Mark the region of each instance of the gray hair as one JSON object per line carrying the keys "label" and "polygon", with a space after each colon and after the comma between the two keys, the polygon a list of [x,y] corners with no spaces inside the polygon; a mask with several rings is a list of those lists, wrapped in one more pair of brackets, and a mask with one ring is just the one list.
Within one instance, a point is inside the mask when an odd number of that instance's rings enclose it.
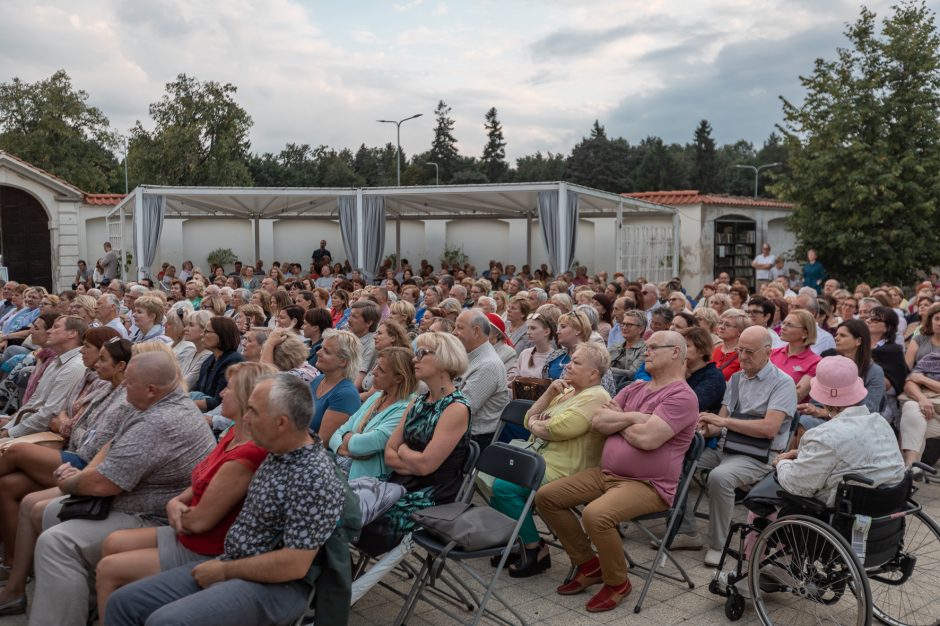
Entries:
{"label": "gray hair", "polygon": [[803,295],[811,297],[815,299],[818,295],[815,289],[811,287],[803,287],[799,290],[797,295],[801,296]]}
{"label": "gray hair", "polygon": [[637,323],[642,325],[641,330],[645,331],[648,323],[648,320],[644,311],[639,310],[635,309],[631,309],[624,312],[624,319],[629,317]]}
{"label": "gray hair", "polygon": [[134,284],[136,285],[131,286],[128,291],[133,294],[138,296],[142,296],[148,294],[148,288],[142,285],[138,285]]}
{"label": "gray hair", "polygon": [[484,313],[478,309],[471,309],[466,311],[470,316],[469,324],[473,327],[479,328],[484,336],[489,337],[491,325],[488,319]]}
{"label": "gray hair", "polygon": [[534,287],[527,290],[530,296],[534,293],[538,302],[543,303],[548,300],[548,295],[546,291],[538,287]]}
{"label": "gray hair", "polygon": [[583,304],[575,307],[576,310],[584,313],[587,317],[591,325],[592,331],[596,331],[598,327],[599,319],[596,309],[590,305]]}
{"label": "gray hair", "polygon": [[220,295],[227,296],[231,297],[234,293],[234,289],[228,286],[220,288]]}
{"label": "gray hair", "polygon": [[245,288],[239,288],[234,290],[233,291],[233,298],[236,294],[243,302],[247,303],[251,300],[251,293],[249,289]]}
{"label": "gray hair", "polygon": [[268,415],[286,415],[297,432],[304,432],[309,429],[313,411],[313,397],[308,384],[296,376],[286,373],[281,373],[271,377],[272,383],[268,394],[267,411]]}
{"label": "gray hair", "polygon": [[119,312],[119,308],[121,304],[121,301],[118,297],[111,293],[106,293],[99,297],[105,297],[107,303],[111,306],[114,307],[117,312]]}

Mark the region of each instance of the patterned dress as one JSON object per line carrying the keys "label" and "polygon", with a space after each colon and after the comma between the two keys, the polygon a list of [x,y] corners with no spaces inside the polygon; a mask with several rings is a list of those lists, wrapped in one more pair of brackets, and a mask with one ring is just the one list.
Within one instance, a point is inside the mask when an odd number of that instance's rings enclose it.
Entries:
{"label": "patterned dress", "polygon": [[[393,472],[387,481],[405,486],[406,493],[383,515],[362,529],[358,546],[373,555],[383,554],[400,543],[405,534],[413,530],[415,525],[411,518],[412,513],[421,509],[455,501],[463,478],[461,472],[469,447],[469,419],[468,430],[458,442],[454,450],[434,472],[426,476],[403,475]],[[433,403],[428,403],[428,393],[418,397],[406,416],[403,434],[404,441],[412,450],[423,451],[431,439],[440,417],[448,406],[456,402],[470,408],[469,403],[460,391],[455,391]]]}

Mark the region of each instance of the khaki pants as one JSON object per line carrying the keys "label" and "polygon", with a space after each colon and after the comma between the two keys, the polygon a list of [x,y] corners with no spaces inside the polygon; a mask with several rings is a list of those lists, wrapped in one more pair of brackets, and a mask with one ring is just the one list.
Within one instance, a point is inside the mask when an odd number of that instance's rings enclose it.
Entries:
{"label": "khaki pants", "polygon": [[[627,578],[627,565],[623,552],[622,540],[618,531],[618,525],[641,515],[667,510],[668,506],[649,483],[606,475],[598,468],[590,468],[571,476],[554,481],[540,488],[535,501],[540,515],[558,536],[574,566],[579,566],[595,557],[593,543],[601,563],[603,582],[609,585],[621,585]],[[586,504],[580,521],[571,509],[581,504]]]}
{"label": "khaki pants", "polygon": [[926,439],[940,437],[940,421],[937,417],[927,420],[916,401],[910,400],[903,403],[900,423],[901,439],[901,449],[922,452],[925,446]]}

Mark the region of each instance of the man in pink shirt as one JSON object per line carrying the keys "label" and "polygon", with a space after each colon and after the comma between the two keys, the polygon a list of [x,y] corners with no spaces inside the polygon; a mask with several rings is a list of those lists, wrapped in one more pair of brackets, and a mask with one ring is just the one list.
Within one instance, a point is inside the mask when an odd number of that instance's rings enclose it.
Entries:
{"label": "man in pink shirt", "polygon": [[[599,468],[587,469],[543,486],[536,495],[536,505],[544,520],[556,533],[577,570],[574,579],[556,589],[560,595],[573,595],[602,582],[604,587],[585,604],[589,612],[609,611],[632,591],[617,525],[641,515],[666,510],[673,502],[684,456],[693,437],[698,417],[698,400],[685,380],[686,343],[682,336],[672,330],[653,333],[646,345],[645,368],[652,378],[650,382],[636,382],[624,389],[592,418],[592,428],[607,435]],[[570,509],[581,504],[586,504],[580,522]]]}

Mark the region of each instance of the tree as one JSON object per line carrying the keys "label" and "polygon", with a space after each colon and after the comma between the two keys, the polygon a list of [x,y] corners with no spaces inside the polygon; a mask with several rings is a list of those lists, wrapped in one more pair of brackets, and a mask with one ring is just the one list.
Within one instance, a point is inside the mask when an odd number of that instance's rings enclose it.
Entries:
{"label": "tree", "polygon": [[180,73],[175,81],[166,85],[166,92],[160,101],[150,105],[149,112],[155,124],[154,131],[147,131],[139,120],[132,130],[129,160],[131,174],[135,181],[154,184],[234,186],[249,185],[253,182],[248,166],[249,146],[248,134],[252,125],[251,116],[233,100],[237,88],[229,83],[222,84],[212,81],[204,83]]}
{"label": "tree", "polygon": [[682,150],[680,146],[666,146],[661,138],[650,136],[643,140],[636,149],[630,162],[636,162],[636,166],[631,172],[631,181],[629,189],[635,192],[679,189],[685,186],[686,179],[683,175]]}
{"label": "tree", "polygon": [[0,84],[0,148],[56,175],[88,192],[102,192],[123,190],[123,180],[113,152],[118,149],[119,138],[102,111],[87,104],[88,94],[83,90],[75,90],[65,70],[59,70],[48,79],[29,84],[15,77],[12,82]]}
{"label": "tree", "polygon": [[451,108],[441,99],[435,111],[437,124],[432,142],[431,160],[439,164],[441,182],[449,182],[456,170],[458,156],[457,141],[453,134],[455,122],[450,116]]}
{"label": "tree", "polygon": [[483,150],[482,159],[484,172],[489,182],[494,183],[502,181],[508,172],[508,165],[505,160],[505,143],[501,124],[497,118],[497,111],[494,106],[486,113],[484,126],[487,136],[487,142]]}
{"label": "tree", "polygon": [[922,2],[906,1],[895,7],[893,14],[883,20],[879,34],[875,14],[863,7],[859,19],[845,31],[852,48],[839,49],[836,61],[817,60],[811,76],[800,78],[807,95],[800,105],[783,99],[784,123],[780,126],[790,158],[776,190],[797,205],[790,224],[798,237],[799,253],[814,247],[831,274],[845,280],[909,282],[915,271],[937,263],[940,246],[940,223],[938,216],[940,152],[940,45],[932,14]]}
{"label": "tree", "polygon": [[596,119],[591,130],[590,137],[584,138],[573,148],[565,170],[565,179],[571,182],[606,191],[618,193],[628,190],[627,161],[630,151],[629,144],[622,138],[612,141],[608,139],[605,129]]}
{"label": "tree", "polygon": [[549,151],[544,157],[540,151],[533,154],[517,158],[514,178],[515,182],[531,182],[560,181],[564,179],[566,164],[565,156],[561,153],[555,154]]}
{"label": "tree", "polygon": [[693,145],[693,165],[691,175],[691,185],[703,193],[713,193],[721,190],[720,167],[716,152],[716,144],[711,135],[712,129],[708,121],[702,119],[695,131]]}

